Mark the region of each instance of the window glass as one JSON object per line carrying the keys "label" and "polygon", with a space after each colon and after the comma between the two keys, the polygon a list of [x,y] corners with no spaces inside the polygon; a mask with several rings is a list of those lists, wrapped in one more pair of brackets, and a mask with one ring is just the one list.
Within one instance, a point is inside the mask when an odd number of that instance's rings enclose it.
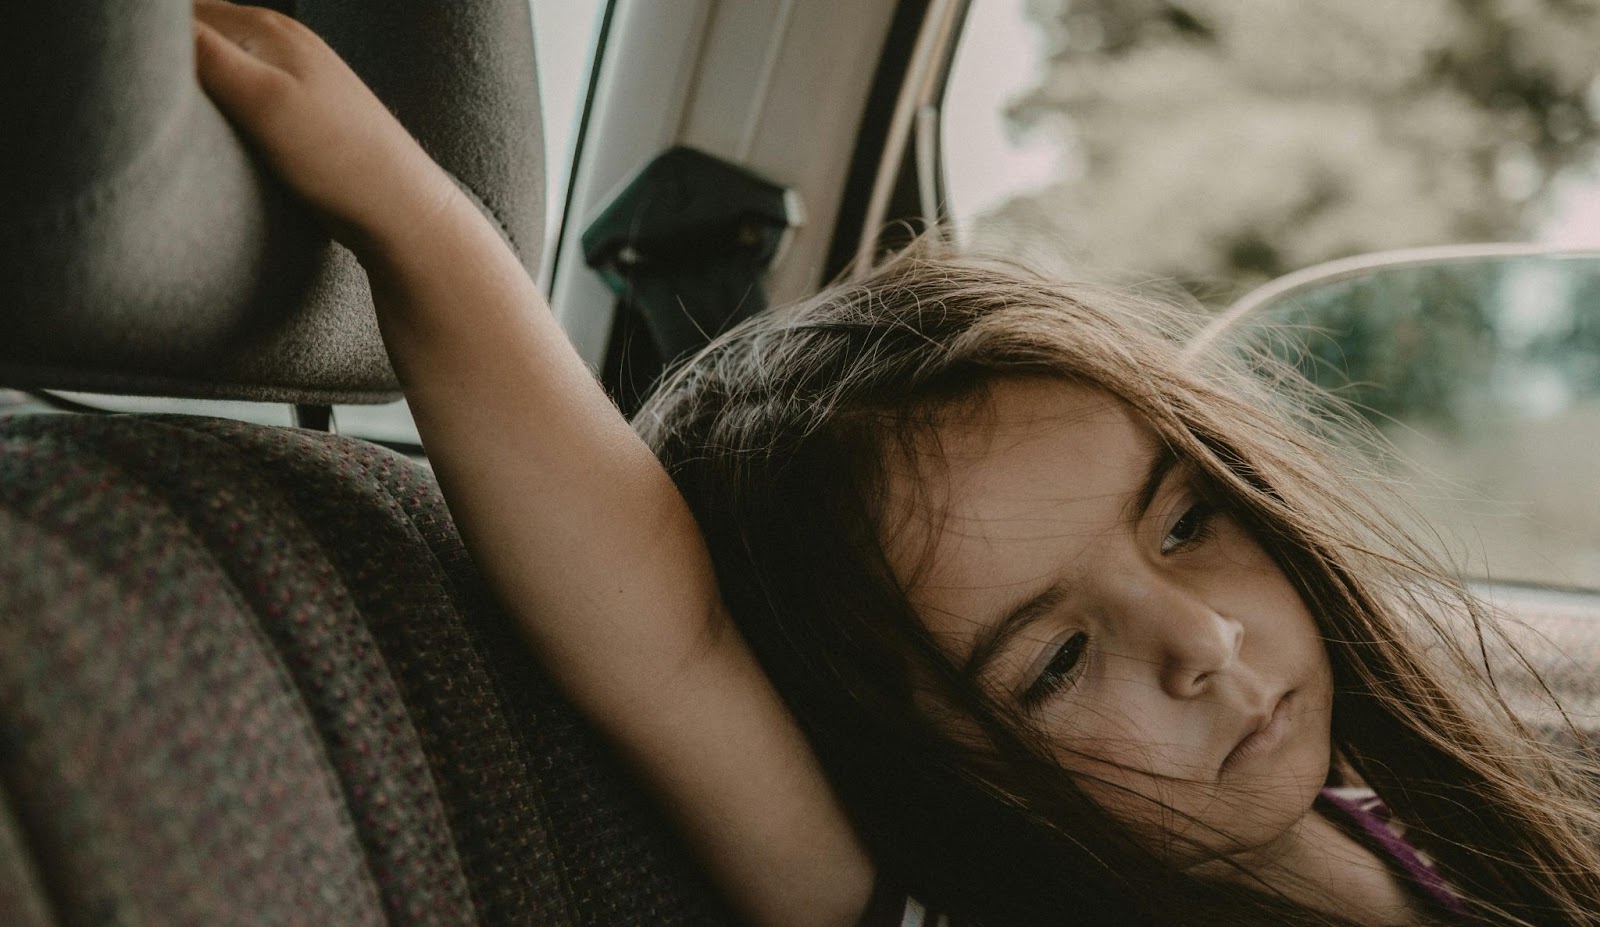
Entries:
{"label": "window glass", "polygon": [[1009,116],[1009,106],[1040,82],[1044,66],[1044,48],[1040,30],[1027,14],[1027,0],[973,0],[969,7],[940,111],[944,138],[941,151],[948,201],[945,208],[958,234],[969,243],[983,229],[1004,223],[1005,204],[1011,200],[1037,198],[1056,180],[1064,147],[1058,140],[1032,126],[1025,126]]}
{"label": "window glass", "polygon": [[[982,250],[1023,255],[1049,273],[1144,289],[1219,310],[1266,281],[1329,260],[1393,249],[1482,241],[1540,242],[1555,248],[1600,248],[1600,4],[1547,0],[1291,0],[1246,4],[1229,0],[973,0],[943,107],[947,209],[961,241]],[[1446,551],[1478,576],[1600,588],[1600,511],[1593,503],[1593,448],[1600,447],[1600,396],[1588,384],[1600,366],[1600,299],[1567,268],[1560,301],[1550,297],[1551,269],[1381,275],[1370,282],[1302,294],[1285,310],[1305,341],[1283,346],[1314,377],[1344,390],[1417,468],[1402,474],[1425,519],[1442,526]]]}
{"label": "window glass", "polygon": [[1475,576],[1600,589],[1600,491],[1596,491],[1594,452],[1600,445],[1600,256],[1589,254],[1453,257],[1414,264],[1396,263],[1304,286],[1264,306],[1256,318],[1237,323],[1377,423],[1405,461],[1405,496],[1419,507],[1451,559]]}
{"label": "window glass", "polygon": [[605,5],[604,0],[533,0],[532,5],[546,157],[546,247],[553,247],[562,217],[562,207],[570,178],[576,138],[585,104],[592,64]]}
{"label": "window glass", "polygon": [[1010,252],[1020,248],[1075,277],[1117,282],[1167,280],[1209,304],[1225,303],[1261,282],[1309,265],[1362,252],[1463,241],[1540,240],[1600,246],[1600,176],[1593,157],[1600,128],[1600,5],[1559,0],[1406,0],[1279,0],[1259,5],[1220,0],[974,0],[956,60],[944,114],[949,209],[965,241]]}

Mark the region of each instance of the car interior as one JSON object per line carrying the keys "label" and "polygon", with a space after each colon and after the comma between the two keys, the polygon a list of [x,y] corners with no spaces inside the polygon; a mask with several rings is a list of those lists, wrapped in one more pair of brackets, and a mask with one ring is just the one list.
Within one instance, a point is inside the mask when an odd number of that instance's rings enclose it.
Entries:
{"label": "car interior", "polygon": [[[266,177],[194,81],[189,0],[9,10],[5,112],[21,148],[5,191],[7,328],[1,364],[7,386],[292,403],[303,429],[175,415],[16,414],[4,422],[1,688],[0,919],[9,924],[150,923],[717,923],[726,917],[650,804],[547,684],[476,578],[424,463],[327,430],[330,405],[395,397],[360,269]],[[282,3],[336,46],[488,213],[535,274],[542,249],[541,147],[527,3]]]}
{"label": "car interior", "polygon": [[[360,268],[260,165],[194,80],[190,0],[13,4],[0,17],[0,95],[9,165],[0,191],[0,691],[0,924],[731,924],[732,919],[650,798],[548,680],[478,578],[403,410]],[[328,40],[488,215],[545,290],[568,335],[626,411],[668,363],[743,316],[798,297],[944,219],[938,111],[970,4],[959,0],[613,0],[600,6],[569,162],[552,162],[542,135],[535,8],[526,0],[272,0]],[[1591,668],[1600,664],[1600,592],[1510,584],[1484,587],[1528,629],[1530,665],[1509,667],[1501,685],[1556,737],[1562,722],[1542,714],[1547,686],[1577,718],[1600,719]]]}

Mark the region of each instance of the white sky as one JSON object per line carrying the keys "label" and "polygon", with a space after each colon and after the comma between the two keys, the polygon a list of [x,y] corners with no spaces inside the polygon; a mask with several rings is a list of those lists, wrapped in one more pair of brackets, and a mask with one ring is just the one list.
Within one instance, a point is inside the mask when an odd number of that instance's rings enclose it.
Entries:
{"label": "white sky", "polygon": [[1600,248],[1600,178],[1591,171],[1588,175],[1558,180],[1552,195],[1553,203],[1549,214],[1541,226],[1538,237],[1539,242],[1562,248]]}
{"label": "white sky", "polygon": [[1024,15],[1025,0],[972,0],[942,111],[945,140],[943,151],[949,200],[947,207],[958,229],[967,227],[974,216],[1016,194],[1041,186],[1058,172],[1057,148],[1044,137],[1011,140],[1002,115],[1009,101],[1037,83],[1042,66],[1040,41]]}
{"label": "white sky", "polygon": [[532,7],[546,155],[546,241],[553,242],[568,179],[572,154],[573,134],[576,130],[588,81],[598,25],[603,8],[603,0],[533,0]]}

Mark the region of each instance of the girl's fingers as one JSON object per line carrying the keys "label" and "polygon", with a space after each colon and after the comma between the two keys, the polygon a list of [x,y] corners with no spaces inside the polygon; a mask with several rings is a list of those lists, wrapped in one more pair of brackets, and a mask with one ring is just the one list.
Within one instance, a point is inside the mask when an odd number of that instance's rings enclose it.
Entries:
{"label": "girl's fingers", "polygon": [[202,76],[208,69],[207,64],[225,62],[236,67],[244,66],[263,67],[269,66],[251,54],[245,47],[212,24],[197,18],[194,23],[197,53],[206,57],[206,61],[201,62]]}
{"label": "girl's fingers", "polygon": [[208,26],[234,44],[248,50],[251,39],[259,30],[257,22],[261,11],[255,8],[241,7],[219,0],[196,0],[193,6],[195,20]]}
{"label": "girl's fingers", "polygon": [[210,23],[197,19],[195,23],[195,50],[197,75],[202,87],[215,102],[236,119],[247,119],[249,109],[259,100],[259,95],[269,83],[281,80],[287,76],[269,63],[255,56]]}
{"label": "girl's fingers", "polygon": [[308,46],[319,42],[310,31],[294,19],[264,8],[239,5],[221,0],[196,0],[193,10],[196,23],[209,27],[220,37],[241,51],[282,70],[295,74]]}
{"label": "girl's fingers", "polygon": [[437,187],[437,170],[381,103],[322,40],[295,20],[263,9],[216,2],[199,2],[194,5],[196,70],[206,94],[275,171],[304,201],[342,227],[374,234],[406,219],[405,211],[392,205],[390,192],[408,186],[430,191]]}

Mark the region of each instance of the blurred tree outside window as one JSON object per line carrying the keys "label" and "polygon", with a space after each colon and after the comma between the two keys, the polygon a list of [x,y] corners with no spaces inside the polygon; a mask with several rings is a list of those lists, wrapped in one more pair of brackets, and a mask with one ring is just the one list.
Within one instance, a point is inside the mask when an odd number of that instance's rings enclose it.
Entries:
{"label": "blurred tree outside window", "polygon": [[[1275,277],[1322,262],[1374,251],[1464,242],[1537,241],[1560,247],[1600,247],[1600,0],[973,0],[943,110],[949,212],[960,240],[982,251],[1024,256],[1048,272],[1167,295],[1216,310]],[[1554,295],[1533,270],[1486,267],[1481,272],[1411,273],[1307,294],[1283,319],[1304,337],[1283,346],[1309,376],[1355,403],[1434,483],[1419,493],[1424,515],[1452,532],[1456,555],[1481,575],[1600,588],[1600,483],[1592,459],[1600,444],[1600,285],[1592,273]]]}
{"label": "blurred tree outside window", "polygon": [[[995,203],[963,204],[959,168],[951,167],[952,209],[969,242],[1006,251],[1020,246],[1076,277],[1118,282],[1172,281],[1207,303],[1226,303],[1261,282],[1312,264],[1363,252],[1454,242],[1527,239],[1562,221],[1560,195],[1579,186],[1600,200],[1594,157],[1600,130],[1600,1],[1574,0],[974,0],[969,31],[992,31],[999,16],[1021,16],[1033,44],[1010,54],[1036,62],[1028,84],[998,102],[1006,133],[1052,150],[1054,173]],[[984,80],[982,71],[1018,66],[991,56],[986,61],[959,57],[953,84]]]}

